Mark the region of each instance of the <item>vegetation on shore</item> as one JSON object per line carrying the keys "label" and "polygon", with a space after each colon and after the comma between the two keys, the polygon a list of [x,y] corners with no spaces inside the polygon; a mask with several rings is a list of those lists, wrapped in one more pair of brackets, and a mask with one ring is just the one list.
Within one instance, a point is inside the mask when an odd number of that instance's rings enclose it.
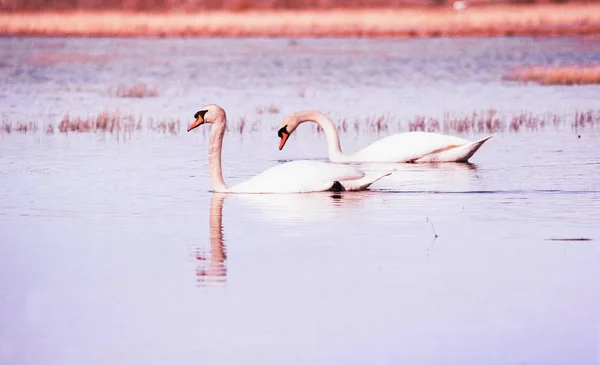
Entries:
{"label": "vegetation on shore", "polygon": [[[548,127],[570,127],[576,130],[600,126],[600,110],[579,111],[572,115],[545,114],[537,115],[530,112],[523,112],[511,115],[502,114],[494,110],[475,111],[464,115],[445,114],[441,119],[423,116],[416,116],[408,121],[388,115],[381,115],[362,118],[349,118],[335,119],[334,123],[340,133],[382,133],[394,131],[419,131],[438,132],[465,135],[473,133],[498,133],[542,130]],[[176,135],[183,131],[189,122],[175,119],[146,118],[117,111],[103,111],[95,115],[84,117],[76,116],[66,113],[58,123],[39,121],[13,121],[5,120],[0,123],[0,134],[25,133],[36,133],[41,132],[46,134],[63,133],[105,133],[121,135],[130,135],[137,132],[146,131],[164,134]],[[252,122],[248,122],[249,117],[243,116],[238,119],[230,120],[227,127],[229,131],[241,134],[250,134],[266,130],[275,130],[278,124],[264,123],[259,117]],[[321,131],[316,124],[310,124],[317,133]],[[202,133],[207,133],[208,128],[201,128]]]}
{"label": "vegetation on shore", "polygon": [[518,68],[511,73],[505,78],[511,80],[525,82],[533,82],[545,85],[568,85],[591,84],[600,84],[600,66],[574,66],[552,67],[537,66],[531,67]]}
{"label": "vegetation on shore", "polygon": [[156,37],[421,37],[444,36],[496,36],[543,35],[600,34],[600,3],[561,4],[511,5],[495,5],[472,7],[458,12],[448,7],[418,7],[386,9],[374,8],[365,9],[297,10],[253,10],[241,12],[224,11],[182,12],[128,12],[116,11],[26,12],[0,13],[0,35],[59,36]]}
{"label": "vegetation on shore", "polygon": [[414,7],[436,7],[451,6],[456,9],[464,9],[471,6],[510,4],[565,3],[575,1],[569,0],[470,0],[457,6],[452,0],[188,0],[184,1],[162,0],[58,0],[12,0],[0,2],[0,10],[8,12],[31,11],[99,11],[112,10],[133,12],[137,11],[156,12],[176,11],[183,12],[224,11],[236,12],[276,10],[320,10],[343,9],[383,9]]}
{"label": "vegetation on shore", "polygon": [[124,98],[135,98],[158,97],[158,88],[150,86],[142,82],[136,84],[131,86],[120,84],[114,89],[109,89],[109,94],[117,97]]}

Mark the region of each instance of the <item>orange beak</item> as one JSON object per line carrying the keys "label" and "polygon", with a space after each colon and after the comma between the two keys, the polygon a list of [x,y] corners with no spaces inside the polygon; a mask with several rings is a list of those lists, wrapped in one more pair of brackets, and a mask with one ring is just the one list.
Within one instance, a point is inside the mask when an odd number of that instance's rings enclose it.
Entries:
{"label": "orange beak", "polygon": [[189,127],[187,129],[188,132],[197,127],[203,124],[204,122],[203,118],[202,117],[198,117],[193,123],[189,125]]}
{"label": "orange beak", "polygon": [[288,138],[289,138],[289,134],[285,133],[282,133],[281,136],[279,148],[279,150],[282,150]]}

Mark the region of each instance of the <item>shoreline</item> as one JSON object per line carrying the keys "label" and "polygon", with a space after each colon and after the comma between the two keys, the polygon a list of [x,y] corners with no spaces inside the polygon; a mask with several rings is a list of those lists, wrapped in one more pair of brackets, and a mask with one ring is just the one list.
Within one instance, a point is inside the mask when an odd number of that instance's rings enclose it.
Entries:
{"label": "shoreline", "polygon": [[176,37],[241,37],[340,38],[385,38],[522,36],[600,35],[600,4],[567,4],[501,5],[475,6],[459,12],[449,8],[358,9],[253,11],[238,12],[216,11],[186,13],[176,12],[130,12],[108,11],[36,12],[5,13],[0,15],[0,36],[56,36],[79,37],[148,37],[153,38]]}

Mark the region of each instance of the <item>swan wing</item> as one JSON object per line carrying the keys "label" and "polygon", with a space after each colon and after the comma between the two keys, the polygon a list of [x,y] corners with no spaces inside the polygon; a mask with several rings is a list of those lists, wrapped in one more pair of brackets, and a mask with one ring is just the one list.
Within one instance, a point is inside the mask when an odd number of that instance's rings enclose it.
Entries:
{"label": "swan wing", "polygon": [[341,185],[343,186],[346,191],[352,191],[365,190],[372,184],[382,178],[391,174],[396,169],[393,169],[385,172],[372,172],[368,173],[363,177],[359,179],[340,181]]}
{"label": "swan wing", "polygon": [[483,144],[485,142],[493,136],[489,136],[475,142],[470,142],[466,144],[460,146],[443,149],[438,150],[425,156],[413,161],[418,163],[423,162],[467,162],[468,160]]}
{"label": "swan wing", "polygon": [[363,171],[353,166],[327,163],[316,161],[299,160],[276,165],[253,177],[248,180],[230,188],[229,191],[235,193],[299,193],[325,191],[330,190],[336,182],[357,180],[361,179],[366,175]]}
{"label": "swan wing", "polygon": [[437,153],[473,143],[470,141],[462,138],[436,133],[415,131],[413,132],[400,133],[389,136],[375,142],[351,156],[351,160],[355,162],[413,162],[433,153]]}

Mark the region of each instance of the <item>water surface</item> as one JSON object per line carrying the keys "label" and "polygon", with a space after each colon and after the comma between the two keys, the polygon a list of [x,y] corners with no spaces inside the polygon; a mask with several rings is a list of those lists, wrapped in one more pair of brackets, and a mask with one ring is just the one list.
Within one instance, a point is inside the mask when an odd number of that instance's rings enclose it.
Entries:
{"label": "water surface", "polygon": [[[370,191],[349,194],[261,195],[212,195],[207,174],[207,133],[200,130],[172,135],[144,130],[131,135],[62,133],[0,133],[0,364],[240,364],[600,364],[600,230],[600,130],[592,128],[575,131],[568,124],[535,132],[498,133],[467,164],[401,165],[395,174],[374,184]],[[518,38],[402,40],[299,40],[295,47],[286,40],[180,40],[5,38],[0,40],[1,74],[6,86],[0,93],[3,119],[56,123],[66,111],[83,116],[117,108],[123,112],[188,120],[203,104],[217,102],[226,108],[230,119],[262,120],[261,128],[251,133],[227,132],[224,147],[224,174],[229,185],[239,182],[277,163],[302,158],[326,160],[324,137],[303,125],[280,152],[275,129],[286,112],[307,108],[325,111],[337,119],[389,114],[406,121],[417,114],[431,116],[493,108],[505,113],[525,111],[571,115],[578,109],[599,109],[599,87],[545,87],[504,82],[501,75],[519,64],[600,63],[598,39],[570,37],[550,39]],[[107,91],[120,83],[131,84],[141,80],[159,87],[159,98],[117,99]],[[344,151],[352,152],[388,134],[346,132],[341,137]],[[280,114],[258,114],[255,107],[276,104]]]}

